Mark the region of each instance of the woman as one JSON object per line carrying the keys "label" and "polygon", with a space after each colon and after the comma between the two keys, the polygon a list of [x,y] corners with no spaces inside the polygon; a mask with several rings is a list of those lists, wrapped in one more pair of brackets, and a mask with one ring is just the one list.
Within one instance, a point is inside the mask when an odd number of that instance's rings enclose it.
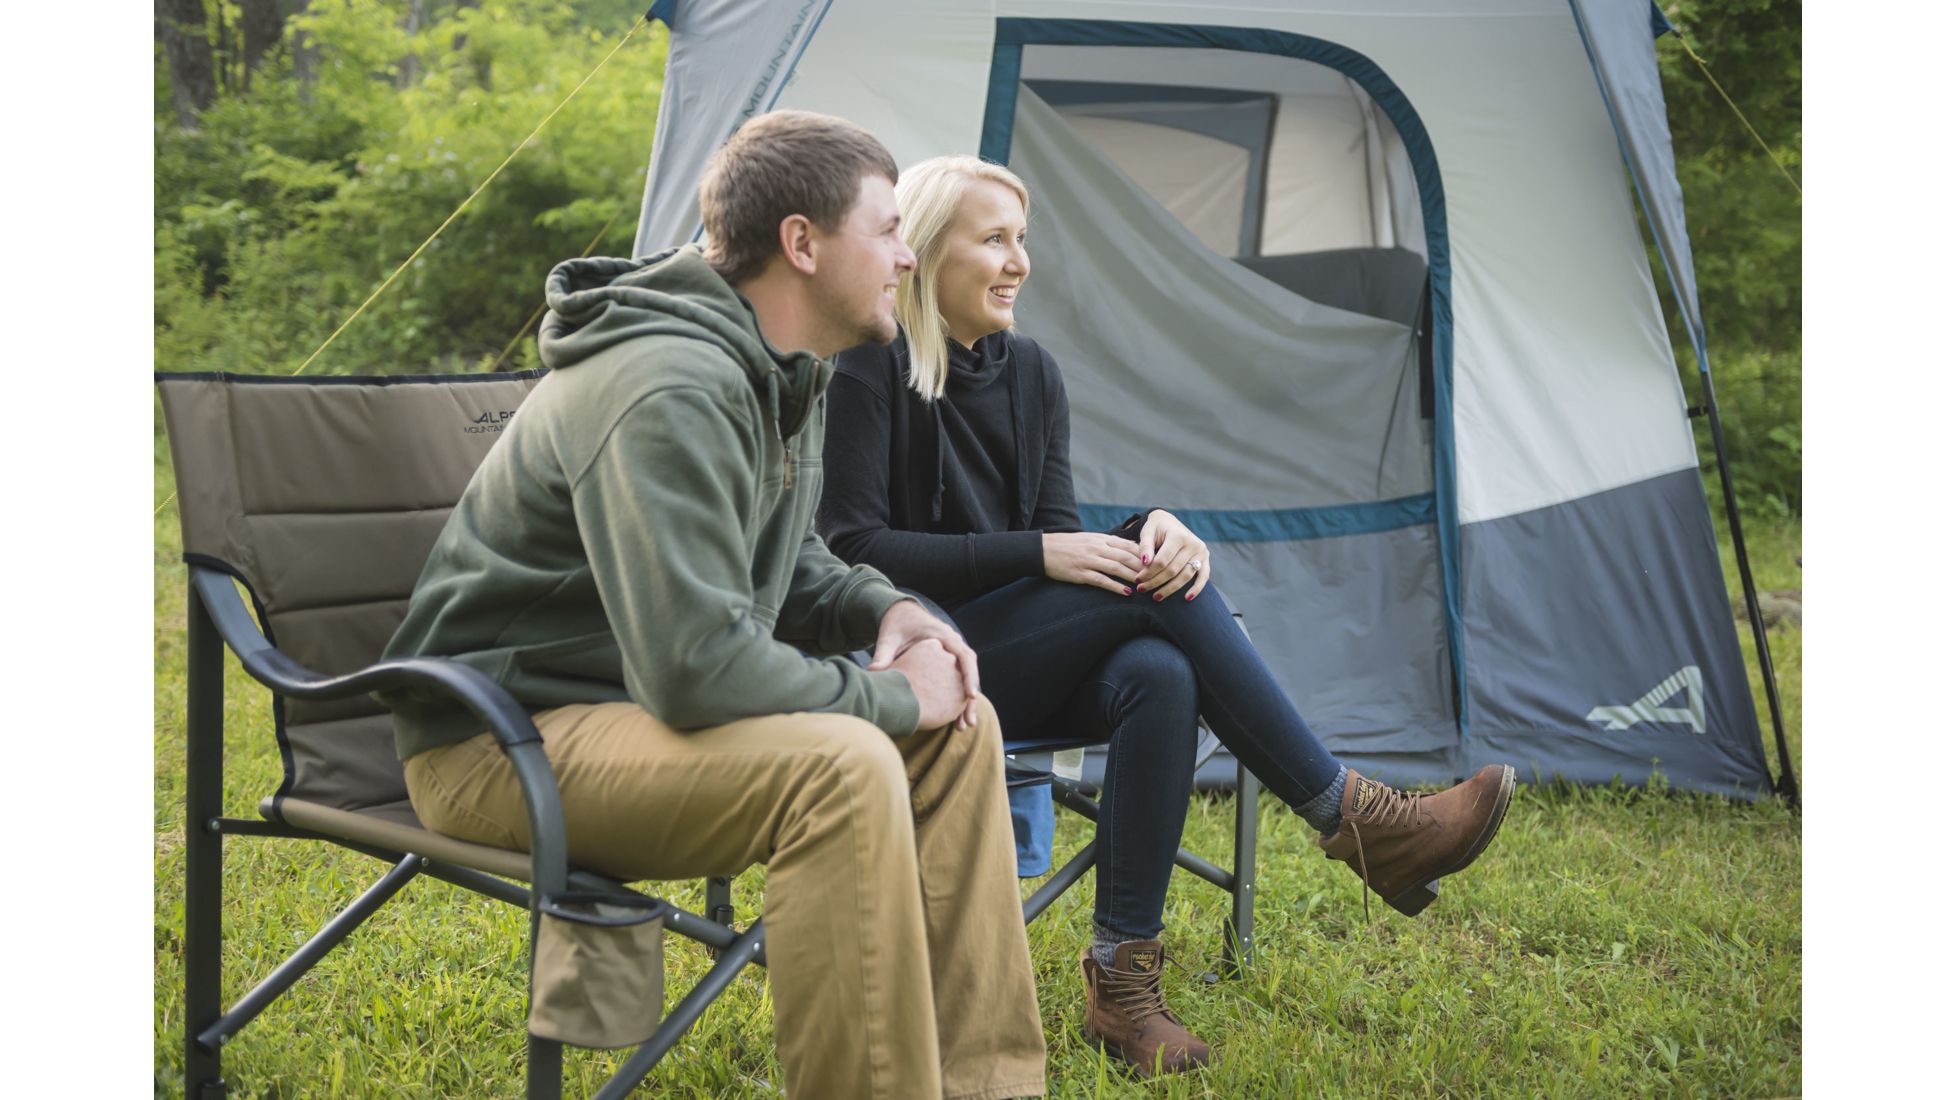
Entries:
{"label": "woman", "polygon": [[1261,781],[1319,830],[1327,857],[1345,861],[1396,909],[1413,916],[1434,898],[1439,877],[1466,868],[1498,830],[1513,788],[1513,768],[1492,765],[1449,791],[1420,797],[1389,788],[1343,767],[1313,735],[1211,586],[1208,548],[1189,528],[1164,509],[1138,514],[1111,534],[1080,531],[1069,463],[1068,403],[1057,367],[1040,345],[1012,331],[1014,303],[1031,269],[1025,245],[1028,192],[1015,174],[975,157],[930,159],[903,172],[896,189],[903,230],[919,266],[897,289],[898,340],[841,353],[829,392],[824,486],[817,526],[838,556],[869,565],[945,607],[979,657],[982,682],[1010,738],[1102,734],[1110,740],[1097,836],[1098,888],[1091,945],[1083,958],[1090,1037],[1144,1070],[1178,1071],[1207,1062],[1210,1051],[1165,1007],[1160,984],[1162,909],[1192,785],[1197,713]]}

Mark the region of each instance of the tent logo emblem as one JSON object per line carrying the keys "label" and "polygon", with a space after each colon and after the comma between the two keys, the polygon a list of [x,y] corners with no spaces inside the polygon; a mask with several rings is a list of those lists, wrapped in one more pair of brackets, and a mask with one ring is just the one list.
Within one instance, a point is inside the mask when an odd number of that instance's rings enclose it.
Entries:
{"label": "tent logo emblem", "polygon": [[[1688,665],[1667,677],[1636,701],[1626,705],[1605,705],[1594,707],[1587,716],[1587,721],[1603,723],[1605,730],[1619,731],[1643,722],[1668,722],[1688,724],[1694,733],[1702,735],[1706,732],[1703,674],[1697,665]],[[1686,706],[1676,707],[1663,705],[1682,693]]]}

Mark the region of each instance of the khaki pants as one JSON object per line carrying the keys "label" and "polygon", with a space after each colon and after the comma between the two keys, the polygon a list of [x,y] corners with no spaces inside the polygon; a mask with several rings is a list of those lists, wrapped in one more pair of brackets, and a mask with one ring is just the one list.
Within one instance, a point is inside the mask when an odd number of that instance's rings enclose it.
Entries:
{"label": "khaki pants", "polygon": [[[1044,1095],[1045,1049],[1020,906],[997,720],[987,700],[978,726],[960,731],[950,727],[894,739],[865,721],[845,716],[802,713],[761,717],[688,733],[673,731],[634,704],[575,705],[542,712],[535,719],[560,786],[572,862],[626,880],[672,880],[731,873],[765,860],[768,976],[775,1005],[777,1041],[790,1097],[972,1098]],[[465,840],[527,850],[527,818],[517,781],[490,734],[415,755],[405,766],[413,805],[426,826]]]}

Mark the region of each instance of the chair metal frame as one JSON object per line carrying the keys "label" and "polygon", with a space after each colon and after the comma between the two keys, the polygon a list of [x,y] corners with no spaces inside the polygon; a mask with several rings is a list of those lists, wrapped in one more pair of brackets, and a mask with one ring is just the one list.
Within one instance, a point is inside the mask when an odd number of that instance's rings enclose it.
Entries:
{"label": "chair metal frame", "polygon": [[[1231,904],[1222,929],[1221,975],[1236,976],[1251,966],[1254,930],[1254,899],[1259,780],[1238,760],[1234,815],[1232,867],[1228,870],[1183,848],[1178,848],[1174,864],[1230,895]],[[1095,842],[1090,840],[1023,901],[1024,917],[1028,925],[1082,879],[1095,863]],[[1091,822],[1099,822],[1100,808],[1095,789],[1087,783],[1048,772],[1029,773],[1051,781],[1054,804]],[[1007,740],[1005,750],[1008,754],[1058,752],[1102,743],[1088,740],[1040,741]],[[1199,746],[1193,766],[1198,770],[1221,748],[1217,738],[1205,729],[1205,738]]]}
{"label": "chair metal frame", "polygon": [[[217,1100],[226,1094],[220,1051],[243,1028],[416,877],[423,874],[530,911],[532,951],[542,913],[571,889],[643,897],[613,879],[572,868],[568,862],[560,797],[538,733],[527,712],[501,686],[470,667],[437,657],[384,661],[347,675],[327,676],[307,669],[275,647],[259,629],[228,572],[194,564],[189,568],[185,826],[185,1095],[188,1100]],[[514,882],[478,869],[410,851],[382,848],[269,820],[224,817],[224,659],[227,648],[237,655],[245,672],[278,696],[317,701],[341,699],[411,684],[439,689],[465,705],[494,736],[511,763],[524,796],[532,838],[530,883]],[[371,856],[389,865],[381,877],[230,1008],[222,1005],[223,846],[226,836],[319,840]],[[617,1100],[629,1094],[748,965],[766,966],[763,922],[734,929],[730,876],[707,878],[703,916],[661,900],[659,910],[669,930],[709,948],[717,961],[595,1095],[601,1100]],[[1231,871],[1182,849],[1176,865],[1232,895],[1223,930],[1223,974],[1239,974],[1251,960],[1258,785],[1239,762]],[[528,1035],[525,1096],[532,1100],[555,1100],[562,1095],[562,1042]],[[1095,861],[1091,840],[1024,900],[1022,912],[1028,925],[1084,877]],[[1093,788],[1075,779],[1052,777],[1054,803],[1093,822],[1100,816]],[[1011,751],[1054,751],[1093,742],[1011,742]]]}
{"label": "chair metal frame", "polygon": [[[310,671],[279,650],[260,631],[227,573],[195,564],[189,570],[188,615],[185,936],[185,1095],[188,1100],[215,1100],[225,1095],[221,1057],[223,1046],[413,879],[423,874],[530,911],[532,950],[541,916],[568,890],[646,898],[618,882],[568,865],[560,796],[538,733],[527,712],[495,682],[459,662],[428,658],[384,661],[339,677]],[[441,690],[466,706],[494,735],[515,771],[527,808],[532,839],[528,885],[417,852],[386,849],[273,821],[224,817],[224,649],[234,651],[247,674],[280,696],[317,701],[340,699],[412,684]],[[227,836],[297,838],[323,841],[381,859],[390,869],[227,1011],[222,1006],[223,843]],[[616,1100],[630,1093],[747,965],[765,965],[764,930],[759,920],[743,932],[731,927],[731,907],[716,921],[653,898],[667,929],[708,946],[718,957],[710,969],[596,1094],[602,1100]],[[555,1100],[562,1095],[562,1043],[529,1034],[525,1094],[531,1100]],[[727,879],[708,882],[708,896],[724,902]]]}

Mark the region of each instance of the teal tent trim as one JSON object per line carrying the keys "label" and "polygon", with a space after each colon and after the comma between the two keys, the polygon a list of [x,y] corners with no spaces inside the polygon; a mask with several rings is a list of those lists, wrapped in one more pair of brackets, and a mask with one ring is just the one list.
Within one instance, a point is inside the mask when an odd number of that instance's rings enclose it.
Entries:
{"label": "teal tent trim", "polygon": [[1652,2],[1649,9],[1651,28],[1653,38],[1660,38],[1665,34],[1675,32],[1675,28],[1663,11],[1658,7],[1656,3]]}
{"label": "teal tent trim", "polygon": [[1003,24],[1020,20],[1000,20],[1001,29],[995,45],[982,124],[979,156],[996,164],[1003,165],[1009,162],[1013,130],[1013,122],[1022,62],[1022,48],[1019,43],[1007,41],[1004,36]]}
{"label": "teal tent trim", "polygon": [[1463,741],[1470,735],[1461,619],[1460,534],[1452,397],[1453,335],[1449,249],[1444,188],[1430,137],[1407,97],[1376,63],[1357,51],[1325,40],[1284,32],[1252,28],[1066,19],[999,18],[978,155],[1002,165],[1009,162],[1023,51],[1025,45],[1085,45],[1208,48],[1283,56],[1325,65],[1356,81],[1382,109],[1399,132],[1414,171],[1427,236],[1434,371],[1434,521],[1438,535],[1445,624],[1456,703],[1456,721]]}
{"label": "teal tent trim", "polygon": [[[1433,524],[1436,518],[1434,494],[1427,493],[1380,502],[1287,509],[1249,510],[1174,509],[1172,513],[1203,541],[1216,543],[1241,543],[1308,540],[1375,533]],[[1089,530],[1110,530],[1141,510],[1143,506],[1084,503],[1078,505],[1082,526]]]}

